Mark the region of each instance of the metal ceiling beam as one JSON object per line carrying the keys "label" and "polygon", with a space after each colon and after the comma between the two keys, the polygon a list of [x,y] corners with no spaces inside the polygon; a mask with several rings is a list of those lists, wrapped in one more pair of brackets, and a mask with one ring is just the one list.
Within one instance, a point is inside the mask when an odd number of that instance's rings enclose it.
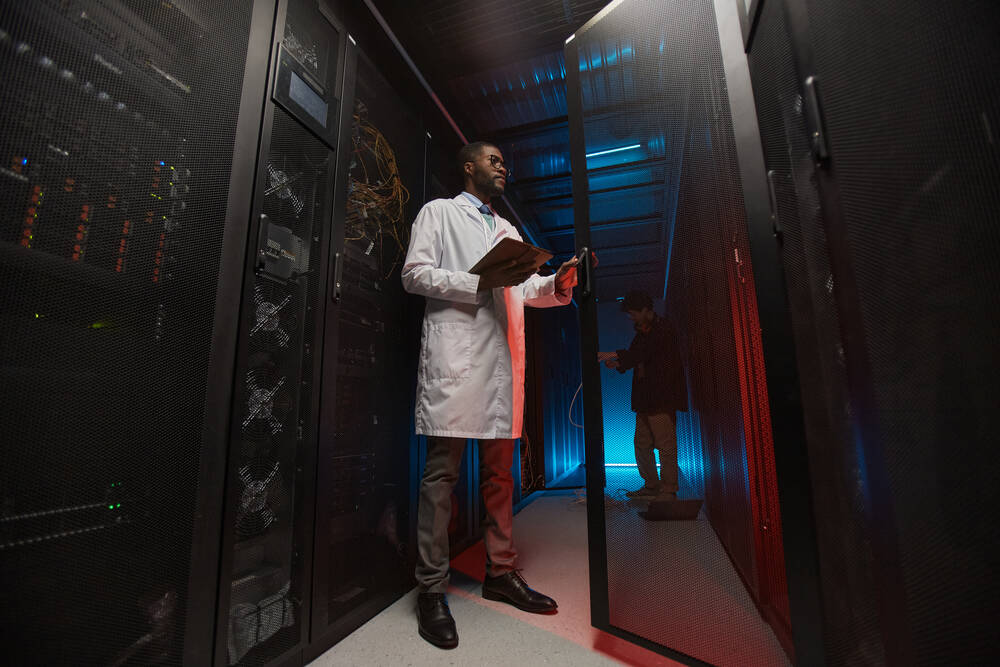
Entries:
{"label": "metal ceiling beam", "polygon": [[[648,158],[644,160],[637,161],[614,165],[608,165],[587,170],[587,174],[597,174],[612,173],[617,170],[624,172],[634,169],[639,169],[647,167],[657,166],[668,163],[669,156],[665,156],[660,158]],[[548,176],[517,179],[516,183],[519,185],[531,185],[542,184],[550,182],[569,181],[573,175],[569,172],[562,172],[564,173],[555,174]]]}
{"label": "metal ceiling beam", "polygon": [[568,117],[564,115],[502,129],[494,133],[494,139],[499,141],[504,140],[508,140],[547,133],[557,129],[568,128]]}
{"label": "metal ceiling beam", "polygon": [[[663,188],[667,185],[661,180],[647,182],[623,185],[611,188],[607,188],[588,191],[588,195],[597,195],[644,188]],[[543,203],[563,200],[572,199],[572,192],[534,198],[522,198],[522,202],[526,204],[531,203]]]}

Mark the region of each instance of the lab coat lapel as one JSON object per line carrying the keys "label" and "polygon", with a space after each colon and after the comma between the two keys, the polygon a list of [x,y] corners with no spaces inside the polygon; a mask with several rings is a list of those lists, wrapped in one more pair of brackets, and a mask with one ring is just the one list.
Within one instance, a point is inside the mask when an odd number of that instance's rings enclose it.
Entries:
{"label": "lab coat lapel", "polygon": [[[469,219],[473,222],[486,240],[487,248],[491,248],[495,243],[496,239],[491,231],[486,224],[481,213],[475,205],[463,194],[458,194],[453,201],[458,204],[459,208],[464,211]],[[500,217],[494,213],[494,219],[498,230]]]}
{"label": "lab coat lapel", "polygon": [[461,193],[452,200],[466,213],[469,218],[479,226],[483,225],[482,215],[470,200]]}

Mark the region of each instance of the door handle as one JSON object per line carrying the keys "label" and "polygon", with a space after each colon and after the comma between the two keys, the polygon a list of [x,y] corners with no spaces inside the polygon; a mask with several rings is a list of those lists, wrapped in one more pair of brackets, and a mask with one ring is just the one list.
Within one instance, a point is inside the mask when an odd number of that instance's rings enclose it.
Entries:
{"label": "door handle", "polygon": [[774,178],[775,178],[775,170],[768,170],[767,177],[770,211],[770,216],[772,224],[772,230],[775,236],[780,236],[783,231],[779,217],[776,198]]}
{"label": "door handle", "polygon": [[810,135],[810,141],[811,151],[816,162],[820,165],[830,157],[825,127],[818,89],[818,84],[816,76],[808,76],[804,82],[804,89],[806,120]]}
{"label": "door handle", "polygon": [[582,275],[582,295],[585,299],[590,296],[592,292],[592,277],[591,255],[589,247],[584,246],[580,253],[580,260]]}
{"label": "door handle", "polygon": [[342,283],[343,259],[341,253],[335,253],[333,259],[333,265],[331,285],[330,289],[331,299],[332,303],[339,303],[341,296]]}
{"label": "door handle", "polygon": [[267,258],[266,247],[267,249],[268,227],[270,224],[270,218],[264,213],[259,214],[259,221],[257,247],[257,252],[255,260],[255,270],[260,271],[265,267]]}

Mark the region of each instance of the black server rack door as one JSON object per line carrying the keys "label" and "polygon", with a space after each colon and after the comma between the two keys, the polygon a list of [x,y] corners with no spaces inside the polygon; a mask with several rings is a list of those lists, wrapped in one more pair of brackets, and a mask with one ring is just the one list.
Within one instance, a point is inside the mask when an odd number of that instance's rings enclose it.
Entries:
{"label": "black server rack door", "polygon": [[3,389],[0,543],[4,588],[3,620],[5,661],[15,664],[181,664],[180,651],[191,628],[188,602],[197,497],[214,490],[198,487],[201,458],[223,444],[206,434],[206,392],[219,386],[208,372],[212,351],[213,319],[230,305],[216,301],[228,204],[252,2],[150,3],[121,0],[4,2],[3,3],[0,13],[0,275],[0,382]]}
{"label": "black server rack door", "polygon": [[834,665],[881,664],[885,662],[876,598],[877,589],[869,524],[866,520],[864,490],[856,481],[864,478],[864,458],[860,449],[854,447],[840,322],[835,300],[826,229],[802,100],[801,77],[797,71],[790,34],[781,2],[764,2],[748,56],[763,145],[774,224],[781,238],[781,255],[797,353],[810,466],[817,517],[816,528],[821,580],[826,594],[822,595],[826,657]]}
{"label": "black server rack door", "polygon": [[[670,4],[635,0],[615,4],[580,30],[567,45],[568,92],[578,246],[589,246],[600,262],[584,280],[581,316],[588,478],[592,620],[596,626],[693,664],[738,665],[786,665],[791,661],[791,629],[768,392],[745,203],[716,11],[736,12],[736,4],[688,0]],[[642,457],[632,443],[655,438],[660,459]],[[652,497],[629,497],[625,491],[658,486]],[[635,290],[645,293],[646,304],[621,299]],[[597,365],[597,352],[611,353],[606,369]],[[732,47],[743,57],[738,27]],[[656,352],[643,357],[643,337]]]}
{"label": "black server rack door", "polygon": [[997,457],[987,455],[996,439],[991,427],[1000,368],[996,342],[999,329],[997,208],[1000,201],[996,132],[1000,108],[995,82],[1000,53],[996,45],[1000,8],[995,2],[864,4],[767,1],[750,51],[761,117],[770,117],[763,135],[781,223],[794,250],[784,255],[797,332],[802,343],[799,365],[812,381],[803,384],[816,497],[828,650],[830,664],[978,664],[995,654],[993,620],[997,615],[996,524],[988,518],[997,506]]}
{"label": "black server rack door", "polygon": [[257,172],[254,234],[249,245],[250,270],[245,280],[234,401],[223,555],[216,662],[220,664],[260,665],[282,660],[302,650],[308,640],[317,437],[319,424],[319,378],[327,261],[333,211],[333,189],[340,121],[339,86],[347,36],[322,14],[316,2],[291,0],[280,5],[272,54],[272,72]]}
{"label": "black server rack door", "polygon": [[399,276],[408,243],[410,225],[423,201],[426,136],[419,119],[375,65],[362,53],[352,47],[347,81],[352,87],[344,93],[345,132],[343,166],[335,186],[342,195],[337,204],[334,281],[336,288],[327,308],[316,517],[313,641],[329,645],[355,629],[403,594],[412,584],[413,551],[410,532],[411,458],[412,392],[417,343],[407,320],[406,299]]}

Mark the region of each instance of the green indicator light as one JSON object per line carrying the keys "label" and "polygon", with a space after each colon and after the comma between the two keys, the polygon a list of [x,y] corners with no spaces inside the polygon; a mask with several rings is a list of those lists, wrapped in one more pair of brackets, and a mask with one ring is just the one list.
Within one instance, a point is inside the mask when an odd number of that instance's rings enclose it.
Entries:
{"label": "green indicator light", "polygon": [[119,503],[115,506],[118,508],[122,507],[121,506],[121,503]]}
{"label": "green indicator light", "polygon": [[114,505],[109,505],[108,508],[110,509],[114,509]]}

